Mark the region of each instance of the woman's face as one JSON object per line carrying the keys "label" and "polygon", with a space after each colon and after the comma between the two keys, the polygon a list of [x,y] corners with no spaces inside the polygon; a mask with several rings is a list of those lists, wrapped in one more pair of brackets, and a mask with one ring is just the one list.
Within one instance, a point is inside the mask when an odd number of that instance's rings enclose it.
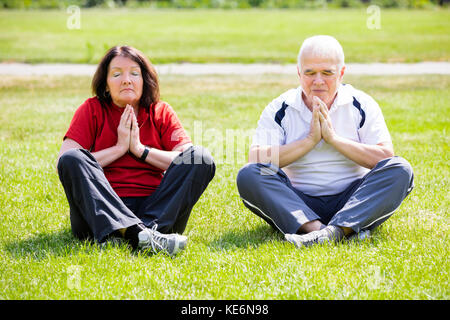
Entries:
{"label": "woman's face", "polygon": [[107,85],[106,90],[110,93],[113,103],[120,107],[126,107],[127,104],[137,107],[139,105],[139,101],[142,95],[143,87],[143,80],[140,67],[136,62],[126,57],[120,56],[116,56],[111,61],[108,68],[107,81]]}

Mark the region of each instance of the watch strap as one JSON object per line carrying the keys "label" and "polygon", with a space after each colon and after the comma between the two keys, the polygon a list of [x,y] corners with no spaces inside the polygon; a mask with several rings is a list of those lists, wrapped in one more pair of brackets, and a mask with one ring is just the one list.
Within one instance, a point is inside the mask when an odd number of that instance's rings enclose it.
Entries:
{"label": "watch strap", "polygon": [[140,158],[140,160],[145,161],[150,150],[146,145],[144,151],[142,154]]}

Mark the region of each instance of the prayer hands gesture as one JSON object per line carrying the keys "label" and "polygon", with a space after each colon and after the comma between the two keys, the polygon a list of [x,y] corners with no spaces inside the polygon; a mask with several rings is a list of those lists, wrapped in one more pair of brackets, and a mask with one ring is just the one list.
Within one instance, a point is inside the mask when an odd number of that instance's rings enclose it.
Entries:
{"label": "prayer hands gesture", "polygon": [[128,104],[125,108],[120,120],[117,130],[118,136],[118,140],[117,145],[121,147],[124,152],[129,152],[136,156],[136,157],[140,157],[143,152],[145,147],[140,141],[139,132],[139,128],[136,115],[132,106]]}
{"label": "prayer hands gesture", "polygon": [[128,152],[129,150],[131,132],[132,118],[132,112],[133,108],[129,105],[128,104],[125,108],[124,112],[123,112],[117,129],[118,137],[117,146],[119,146],[123,152],[124,153]]}
{"label": "prayer hands gesture", "polygon": [[311,121],[310,130],[308,137],[316,144],[322,139],[329,144],[333,143],[336,136],[331,120],[328,113],[328,107],[319,97],[313,96],[313,106],[312,117]]}

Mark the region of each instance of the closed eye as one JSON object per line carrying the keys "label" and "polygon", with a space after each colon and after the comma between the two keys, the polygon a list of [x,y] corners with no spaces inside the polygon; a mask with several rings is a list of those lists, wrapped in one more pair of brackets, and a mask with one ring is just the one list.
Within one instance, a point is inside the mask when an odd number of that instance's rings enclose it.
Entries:
{"label": "closed eye", "polygon": [[[335,72],[331,70],[324,70],[319,72],[321,73],[321,74],[325,76],[331,76],[335,74]],[[308,76],[312,76],[316,74],[318,72],[310,70],[307,70],[303,73]]]}

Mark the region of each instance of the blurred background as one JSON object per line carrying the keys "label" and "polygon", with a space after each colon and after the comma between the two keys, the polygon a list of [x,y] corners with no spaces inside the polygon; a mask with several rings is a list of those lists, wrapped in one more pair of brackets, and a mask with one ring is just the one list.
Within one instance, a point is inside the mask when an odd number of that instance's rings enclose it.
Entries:
{"label": "blurred background", "polygon": [[348,63],[399,62],[450,61],[450,12],[447,0],[252,0],[24,0],[0,0],[0,62],[49,63],[73,63],[96,64],[109,47],[126,44],[133,46],[144,52],[154,64],[177,63],[267,63],[282,64],[295,63],[297,53],[301,43],[305,38],[317,34],[329,34],[338,39],[343,46]]}
{"label": "blurred background", "polygon": [[35,8],[64,8],[70,5],[77,5],[81,7],[107,7],[111,8],[118,7],[128,7],[132,8],[137,7],[166,8],[221,8],[225,9],[248,8],[321,8],[325,7],[342,8],[366,6],[368,4],[372,4],[388,8],[421,8],[446,5],[450,0],[64,0],[60,1],[54,0],[26,0],[22,1],[16,0],[1,0],[0,5],[4,8],[18,8],[22,9]]}

